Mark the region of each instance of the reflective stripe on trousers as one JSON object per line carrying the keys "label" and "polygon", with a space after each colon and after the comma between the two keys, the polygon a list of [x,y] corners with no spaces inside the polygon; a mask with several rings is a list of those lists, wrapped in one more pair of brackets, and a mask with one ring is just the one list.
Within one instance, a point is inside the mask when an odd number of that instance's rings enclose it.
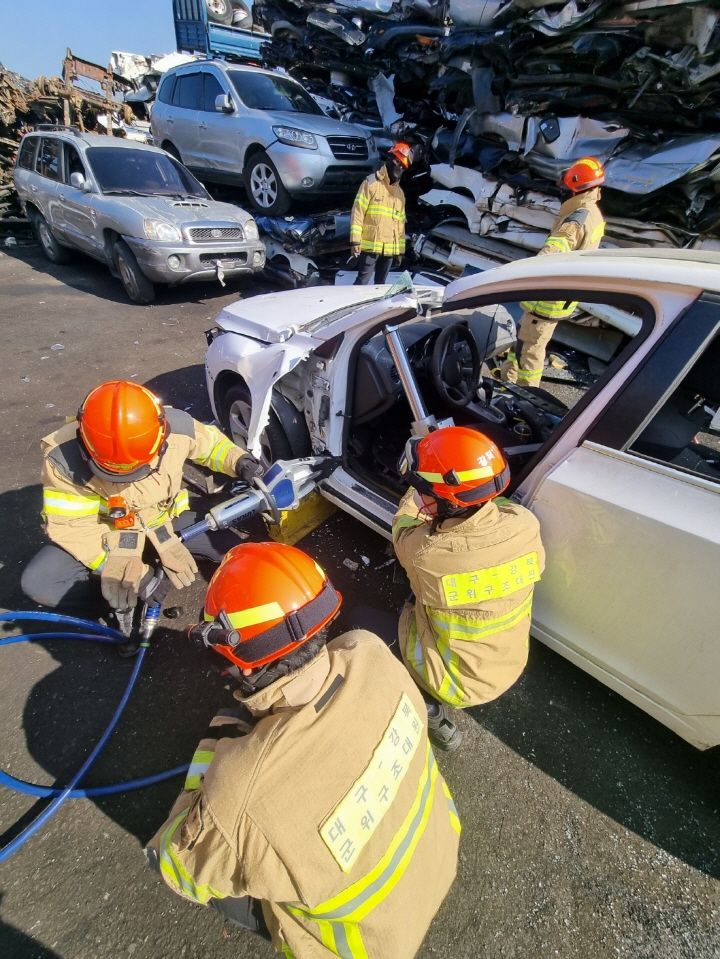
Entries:
{"label": "reflective stripe on trousers", "polygon": [[[406,650],[406,656],[425,687],[431,690],[436,697],[456,708],[461,708],[466,704],[467,696],[461,683],[459,658],[450,648],[448,640],[443,636],[434,635],[436,648],[442,659],[444,665],[443,678],[438,688],[430,679],[421,641],[418,635],[416,619],[413,612],[413,618],[409,629]],[[430,610],[426,606],[426,614]]]}
{"label": "reflective stripe on trousers", "polygon": [[[416,796],[404,822],[395,835],[385,853],[372,870],[341,893],[312,909],[288,905],[284,906],[291,914],[317,923],[323,945],[340,959],[367,959],[368,955],[362,939],[360,924],[365,917],[385,900],[405,874],[429,821],[434,801],[435,788],[439,774],[432,750],[427,743],[425,764],[420,779]],[[460,829],[456,810],[454,804],[448,807],[453,828]],[[452,802],[448,789],[445,796]],[[457,826],[453,821],[454,814]]]}

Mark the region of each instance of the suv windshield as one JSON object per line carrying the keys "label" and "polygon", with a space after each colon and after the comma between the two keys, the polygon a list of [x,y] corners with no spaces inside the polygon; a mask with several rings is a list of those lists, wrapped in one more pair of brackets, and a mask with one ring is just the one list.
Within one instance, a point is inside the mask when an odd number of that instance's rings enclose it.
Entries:
{"label": "suv windshield", "polygon": [[142,150],[113,147],[91,147],[85,154],[102,192],[106,194],[184,196],[208,198],[208,194],[198,181],[174,159],[165,154]]}
{"label": "suv windshield", "polygon": [[322,115],[322,111],[306,91],[298,84],[287,78],[260,73],[230,70],[228,74],[235,89],[243,102],[248,108],[269,111],[276,111],[318,115]]}

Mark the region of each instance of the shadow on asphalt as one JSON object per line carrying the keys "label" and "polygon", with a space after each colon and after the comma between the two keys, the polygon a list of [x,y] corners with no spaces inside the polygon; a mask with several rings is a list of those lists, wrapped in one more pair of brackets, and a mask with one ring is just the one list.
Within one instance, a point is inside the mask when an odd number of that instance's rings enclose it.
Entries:
{"label": "shadow on asphalt", "polygon": [[[89,293],[131,309],[134,305],[128,300],[119,279],[112,277],[107,267],[89,256],[73,251],[71,260],[67,264],[57,265],[47,260],[37,244],[24,244],[16,247],[3,248],[3,252],[8,256],[26,263],[35,273],[47,275],[82,293]],[[157,297],[154,305],[160,306],[210,301],[236,291],[242,297],[255,295],[260,292],[267,292],[267,284],[262,289],[257,286],[259,279],[249,277],[236,280],[228,280],[225,287],[214,281],[191,283],[171,288],[156,284]],[[27,292],[25,284],[19,285],[11,282],[4,286],[4,296],[16,295]],[[38,286],[32,285],[32,292],[38,292]],[[139,310],[147,308],[136,304],[135,309]]]}
{"label": "shadow on asphalt", "polygon": [[[0,946],[2,950],[2,955],[8,959],[19,959],[19,957],[32,957],[32,959],[62,959],[59,954],[41,944],[33,938],[23,933],[18,929],[3,922],[0,917]],[[0,894],[0,908],[2,904],[2,894]]]}
{"label": "shadow on asphalt", "polygon": [[188,412],[196,419],[206,422],[213,420],[213,414],[210,405],[205,384],[205,377],[204,366],[200,363],[163,373],[146,381],[144,385],[162,399],[163,403]]}
{"label": "shadow on asphalt", "polygon": [[686,743],[656,721],[546,647],[534,641],[527,670],[519,682],[496,702],[468,711],[478,723],[513,750],[608,817],[696,869],[716,878],[720,877],[720,756],[717,749],[703,753]]}

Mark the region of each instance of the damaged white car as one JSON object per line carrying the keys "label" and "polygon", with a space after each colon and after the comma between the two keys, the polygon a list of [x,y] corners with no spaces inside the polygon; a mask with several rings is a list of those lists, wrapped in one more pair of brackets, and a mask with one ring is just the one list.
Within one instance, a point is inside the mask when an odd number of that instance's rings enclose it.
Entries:
{"label": "damaged white car", "polygon": [[[720,255],[658,251],[603,251],[528,259],[452,282],[447,288],[321,287],[255,297],[225,308],[210,333],[206,362],[208,390],[216,416],[231,434],[271,460],[317,453],[329,456],[329,474],[320,485],[323,496],[387,538],[402,488],[396,464],[409,434],[448,419],[486,431],[506,452],[513,473],[510,495],[534,511],[540,520],[549,561],[534,604],[532,634],[702,749],[720,744],[720,595],[716,587],[720,556]],[[540,391],[500,384],[490,375],[496,359],[512,342],[522,300],[560,297],[580,301],[575,321],[558,324],[566,359],[548,368]]]}

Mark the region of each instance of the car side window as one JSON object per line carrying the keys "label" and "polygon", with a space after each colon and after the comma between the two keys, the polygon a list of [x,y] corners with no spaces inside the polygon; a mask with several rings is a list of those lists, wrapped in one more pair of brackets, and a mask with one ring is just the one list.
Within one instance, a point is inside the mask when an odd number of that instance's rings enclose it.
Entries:
{"label": "car side window", "polygon": [[18,167],[25,169],[33,169],[36,148],[38,143],[38,137],[29,137],[24,140],[20,150],[17,163]]}
{"label": "car side window", "polygon": [[203,78],[201,73],[194,73],[178,77],[173,95],[173,105],[186,109],[195,110],[200,110],[202,103],[202,94]]}
{"label": "car side window", "polygon": [[720,484],[720,334],[713,339],[700,356],[673,387],[672,392],[653,414],[650,420],[630,446],[628,451],[676,467]]}
{"label": "car side window", "polygon": [[173,102],[173,95],[176,84],[176,78],[173,74],[172,76],[166,76],[161,83],[158,91],[157,98],[160,102],[169,104]]}
{"label": "car side window", "polygon": [[64,179],[66,183],[70,184],[70,178],[72,173],[80,173],[83,177],[87,177],[86,171],[80,156],[75,147],[69,144],[64,144],[65,154],[65,166]]}
{"label": "car side window", "polygon": [[56,181],[60,179],[60,143],[57,139],[43,138],[37,160],[36,169],[39,174],[48,178]]}
{"label": "car side window", "polygon": [[203,102],[202,108],[204,112],[215,112],[215,102],[217,97],[223,95],[225,92],[218,80],[215,76],[209,73],[204,73]]}

